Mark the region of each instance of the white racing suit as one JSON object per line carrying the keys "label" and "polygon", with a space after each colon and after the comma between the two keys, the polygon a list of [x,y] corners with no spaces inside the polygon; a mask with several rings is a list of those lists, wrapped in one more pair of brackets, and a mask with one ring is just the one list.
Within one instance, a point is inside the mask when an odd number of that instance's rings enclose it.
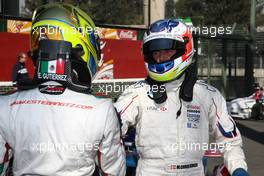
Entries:
{"label": "white racing suit", "polygon": [[[180,108],[179,92],[180,86],[184,78],[165,84],[168,98],[163,104],[156,104],[152,99],[152,94],[149,85],[143,81],[133,85],[127,88],[120,97],[115,105],[121,117],[122,123],[122,134],[124,135],[127,131],[129,126],[136,126],[136,146],[140,157],[136,172],[137,176],[163,176],[167,175],[188,176],[204,176],[204,171],[202,161],[203,153],[208,149],[216,149],[216,143],[223,154],[225,164],[231,174],[237,168],[243,168],[247,171],[247,166],[245,161],[245,157],[242,148],[242,142],[240,134],[234,122],[228,114],[226,108],[226,102],[219,92],[214,88],[201,81],[197,81],[194,86],[192,102],[182,102],[181,115],[177,118],[176,114]],[[215,144],[208,145],[209,139],[209,134],[213,136],[216,140]]]}
{"label": "white racing suit", "polygon": [[[125,153],[120,138],[120,129],[118,120],[111,100],[97,98],[91,95],[76,92],[66,88],[62,94],[56,95],[59,92],[63,91],[63,87],[54,82],[49,82],[41,87],[26,91],[22,91],[11,95],[0,97],[0,158],[3,159],[5,155],[5,144],[8,143],[14,151],[14,157],[13,170],[15,176],[26,175],[50,175],[71,176],[92,175],[95,168],[95,160],[98,164],[104,174],[116,176],[125,176]],[[54,95],[46,94],[53,93]]]}

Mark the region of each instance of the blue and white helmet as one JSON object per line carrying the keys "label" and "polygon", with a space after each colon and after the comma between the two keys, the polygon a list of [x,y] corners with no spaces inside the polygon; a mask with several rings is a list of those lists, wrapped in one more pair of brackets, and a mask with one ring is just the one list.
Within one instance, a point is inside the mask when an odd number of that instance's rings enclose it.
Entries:
{"label": "blue and white helmet", "polygon": [[[193,44],[193,39],[191,31],[189,27],[181,21],[176,19],[166,19],[160,20],[155,22],[151,24],[147,30],[144,35],[143,42],[143,46],[142,48],[144,56],[145,63],[148,74],[153,80],[161,82],[166,82],[171,81],[178,78],[192,62],[192,58],[195,52]],[[170,59],[166,61],[161,63],[157,63],[153,57],[153,52],[161,50],[175,50],[176,52]]]}

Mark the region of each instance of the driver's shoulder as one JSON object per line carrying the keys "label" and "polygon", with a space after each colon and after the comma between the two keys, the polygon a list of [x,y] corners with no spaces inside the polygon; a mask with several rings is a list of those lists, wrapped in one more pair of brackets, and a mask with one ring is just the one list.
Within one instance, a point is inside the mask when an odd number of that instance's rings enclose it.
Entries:
{"label": "driver's shoulder", "polygon": [[218,89],[211,85],[207,82],[203,80],[197,80],[194,87],[194,94],[198,94],[200,96],[204,98],[208,97],[208,98],[213,96],[217,96],[219,93]]}

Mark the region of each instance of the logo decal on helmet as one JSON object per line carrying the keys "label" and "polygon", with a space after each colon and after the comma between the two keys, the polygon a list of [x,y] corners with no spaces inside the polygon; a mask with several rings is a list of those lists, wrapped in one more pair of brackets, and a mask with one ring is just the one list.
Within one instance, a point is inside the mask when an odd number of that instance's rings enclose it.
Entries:
{"label": "logo decal on helmet", "polygon": [[40,69],[38,73],[38,78],[41,79],[49,79],[61,81],[66,81],[67,75],[63,74],[66,72],[64,70],[65,60],[61,59],[56,59],[58,60],[48,61],[40,61],[39,64],[39,69]]}

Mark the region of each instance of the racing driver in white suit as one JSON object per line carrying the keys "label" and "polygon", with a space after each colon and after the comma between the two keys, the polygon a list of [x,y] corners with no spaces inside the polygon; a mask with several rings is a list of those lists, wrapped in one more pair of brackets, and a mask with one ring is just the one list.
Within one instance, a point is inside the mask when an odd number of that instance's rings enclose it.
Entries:
{"label": "racing driver in white suit", "polygon": [[127,88],[119,98],[115,105],[120,115],[122,122],[122,135],[125,135],[130,126],[136,127],[136,146],[139,153],[139,159],[136,172],[136,176],[163,176],[167,175],[188,176],[204,176],[204,170],[202,162],[202,158],[206,149],[210,149],[209,140],[209,135],[212,135],[216,141],[218,148],[222,153],[224,158],[224,163],[232,176],[247,176],[247,166],[242,148],[242,142],[240,133],[231,117],[228,114],[226,108],[226,102],[218,90],[202,81],[197,81],[194,70],[192,58],[194,54],[193,38],[190,29],[182,22],[175,19],[158,20],[149,26],[145,34],[143,40],[143,51],[145,63],[148,74],[146,80],[135,84]]}
{"label": "racing driver in white suit", "polygon": [[[31,83],[26,85],[22,84],[18,85],[20,91],[11,95],[0,96],[0,158],[2,162],[5,157],[5,145],[7,142],[14,152],[13,172],[15,176],[27,175],[74,176],[92,175],[95,169],[95,162],[98,166],[102,175],[125,176],[125,153],[120,138],[120,127],[112,101],[107,99],[100,99],[90,94],[90,83],[97,70],[100,57],[99,47],[94,32],[95,27],[93,22],[83,11],[70,5],[58,4],[49,4],[41,7],[34,12],[31,36],[31,43],[32,55],[35,65],[35,76]],[[84,27],[89,27],[89,31],[82,31],[77,29],[78,25]],[[56,35],[53,31],[57,31]],[[69,30],[76,30],[75,32]]]}

